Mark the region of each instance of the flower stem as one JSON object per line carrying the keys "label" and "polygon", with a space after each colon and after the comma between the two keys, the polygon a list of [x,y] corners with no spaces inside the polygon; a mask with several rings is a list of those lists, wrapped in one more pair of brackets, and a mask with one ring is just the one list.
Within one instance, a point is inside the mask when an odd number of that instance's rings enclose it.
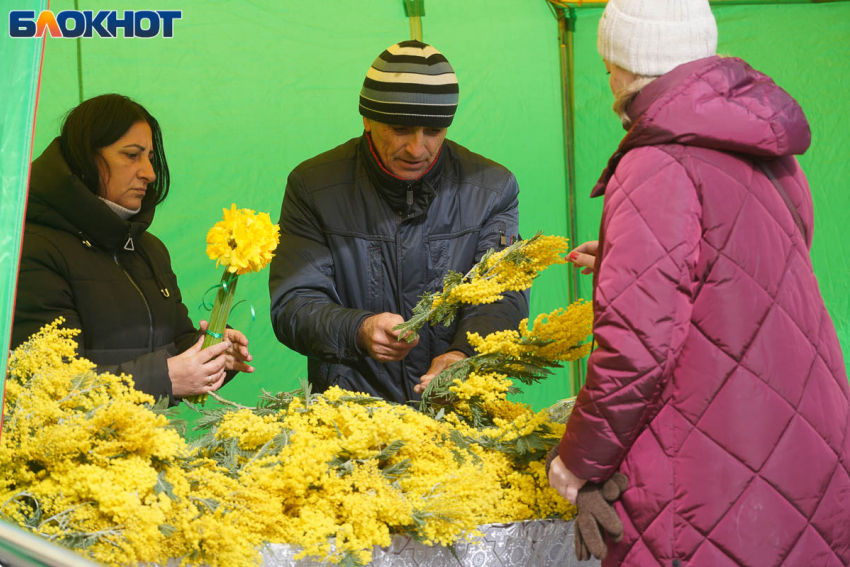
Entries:
{"label": "flower stem", "polygon": [[211,397],[220,403],[226,405],[228,405],[240,410],[245,409],[252,410],[256,409],[251,407],[242,405],[223,398],[215,392],[210,392],[207,396]]}
{"label": "flower stem", "polygon": [[[204,338],[203,349],[222,342],[227,322],[233,303],[238,276],[237,274],[225,270],[222,276],[219,289],[217,291],[208,327]],[[189,402],[204,405],[207,397],[207,394],[198,394],[187,398]]]}

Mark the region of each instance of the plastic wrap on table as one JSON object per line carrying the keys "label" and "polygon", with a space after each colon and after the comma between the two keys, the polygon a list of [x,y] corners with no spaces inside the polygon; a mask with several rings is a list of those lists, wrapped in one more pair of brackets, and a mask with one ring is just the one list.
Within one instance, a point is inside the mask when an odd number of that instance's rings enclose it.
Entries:
{"label": "plastic wrap on table", "polygon": [[[385,548],[376,547],[373,551],[373,559],[370,565],[376,567],[592,567],[601,565],[598,561],[577,562],[573,547],[573,522],[558,520],[537,520],[517,523],[484,525],[479,528],[484,536],[473,542],[458,543],[454,547],[454,556],[449,548],[441,546],[426,546],[406,536],[396,535],[390,546]],[[309,558],[294,560],[299,550],[291,545],[271,544],[263,550],[263,567],[330,567],[331,564]]]}

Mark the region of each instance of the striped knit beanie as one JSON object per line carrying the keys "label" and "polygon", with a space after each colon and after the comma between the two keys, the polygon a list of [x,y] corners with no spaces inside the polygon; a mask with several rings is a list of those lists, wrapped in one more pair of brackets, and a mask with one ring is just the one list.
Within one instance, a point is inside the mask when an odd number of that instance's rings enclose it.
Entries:
{"label": "striped knit beanie", "polygon": [[394,125],[445,128],[451,125],[457,106],[459,93],[457,79],[451,66],[443,55],[433,47],[415,40],[396,43],[381,53],[368,70],[360,95],[359,111],[362,116],[382,123]]}
{"label": "striped knit beanie", "polygon": [[600,20],[598,32],[598,50],[603,59],[637,75],[660,76],[682,64],[715,55],[718,35],[716,23],[707,0],[609,0]]}

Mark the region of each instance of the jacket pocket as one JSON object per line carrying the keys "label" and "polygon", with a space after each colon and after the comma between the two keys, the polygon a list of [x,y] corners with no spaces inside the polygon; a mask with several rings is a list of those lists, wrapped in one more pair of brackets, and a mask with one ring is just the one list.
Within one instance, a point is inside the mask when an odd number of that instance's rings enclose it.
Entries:
{"label": "jacket pocket", "polygon": [[[471,265],[474,247],[464,246],[464,240],[475,236],[472,234],[459,237],[439,238],[428,240],[426,244],[428,253],[427,262],[427,291],[438,292],[443,291],[443,279],[450,270],[459,271],[464,274],[468,269],[464,270],[465,264]],[[451,325],[447,326],[440,324],[426,326],[419,332],[428,336],[427,346],[431,359],[444,353],[454,339],[457,323],[457,318]]]}
{"label": "jacket pocket", "polygon": [[369,245],[368,254],[368,289],[367,310],[377,313],[381,313],[385,311],[384,290],[385,280],[384,276],[382,246],[380,242]]}
{"label": "jacket pocket", "polygon": [[497,222],[481,231],[479,238],[479,248],[493,249],[497,253],[520,239],[519,234],[512,232],[504,222]]}
{"label": "jacket pocket", "polygon": [[428,257],[427,275],[429,284],[429,291],[442,291],[443,285],[443,277],[451,270],[465,274],[475,262],[475,256],[479,240],[478,231],[470,230],[459,234],[429,237],[426,242]]}
{"label": "jacket pocket", "polygon": [[426,244],[428,250],[426,278],[427,276],[427,291],[437,292],[442,291],[443,285],[443,278],[447,270],[447,253],[448,243],[446,239],[428,240]]}

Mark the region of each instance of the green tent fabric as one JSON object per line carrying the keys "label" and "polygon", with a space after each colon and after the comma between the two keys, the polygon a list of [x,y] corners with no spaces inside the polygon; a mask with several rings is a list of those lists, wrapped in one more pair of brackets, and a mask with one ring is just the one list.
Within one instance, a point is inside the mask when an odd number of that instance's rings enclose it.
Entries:
{"label": "green tent fabric", "polygon": [[[274,0],[234,3],[184,0],[172,39],[47,39],[34,147],[35,156],[57,135],[62,115],[84,98],[108,92],[127,94],[146,106],[160,120],[172,175],[172,191],[150,229],[168,245],[190,315],[197,320],[207,313],[198,307],[205,291],[221,277],[205,253],[205,234],[230,204],[269,212],[276,221],[287,175],[298,163],[362,133],[356,98],[369,64],[383,48],[410,36],[402,1],[364,0],[354,3],[278,2]],[[429,0],[422,22],[425,42],[432,43],[450,59],[460,81],[460,106],[448,137],[512,169],[520,183],[521,233],[570,234],[557,22],[547,2]],[[841,224],[850,203],[840,181],[849,173],[840,149],[848,142],[845,96],[849,79],[850,3],[767,6],[717,5],[721,52],[741,56],[770,75],[800,100],[813,125],[814,145],[802,160],[815,192],[816,227],[813,257],[826,301],[838,328],[846,359],[850,361],[850,308],[845,289],[850,242]],[[579,241],[596,238],[602,201],[588,199],[589,190],[624,131],[609,110],[611,97],[595,45],[600,7],[577,8],[574,39],[576,226]],[[271,391],[297,388],[299,378],[306,376],[306,359],[277,343],[268,320],[267,273],[242,277],[236,299],[248,299],[258,315],[254,322],[245,305],[234,312],[230,323],[248,334],[257,372],[241,376],[222,390],[223,397],[251,405],[262,388]],[[569,304],[568,287],[571,267],[558,266],[543,274],[532,289],[531,316]],[[539,409],[571,394],[569,369],[563,369],[544,382],[527,388],[519,398]],[[78,0],[79,9],[138,9],[137,3]],[[74,9],[70,0],[53,0],[51,10]],[[590,297],[590,279],[580,277],[580,295]],[[786,34],[806,41],[782,41]]]}
{"label": "green tent fabric", "polygon": [[[11,319],[14,307],[14,301],[23,225],[23,212],[25,207],[29,175],[43,42],[42,40],[17,40],[9,37],[8,28],[0,32],[0,82],[3,95],[0,99],[0,352],[7,352],[10,341]],[[18,3],[18,9],[30,9],[38,12],[46,6],[46,0],[31,0]],[[3,389],[6,372],[6,355],[0,358],[0,390]]]}

